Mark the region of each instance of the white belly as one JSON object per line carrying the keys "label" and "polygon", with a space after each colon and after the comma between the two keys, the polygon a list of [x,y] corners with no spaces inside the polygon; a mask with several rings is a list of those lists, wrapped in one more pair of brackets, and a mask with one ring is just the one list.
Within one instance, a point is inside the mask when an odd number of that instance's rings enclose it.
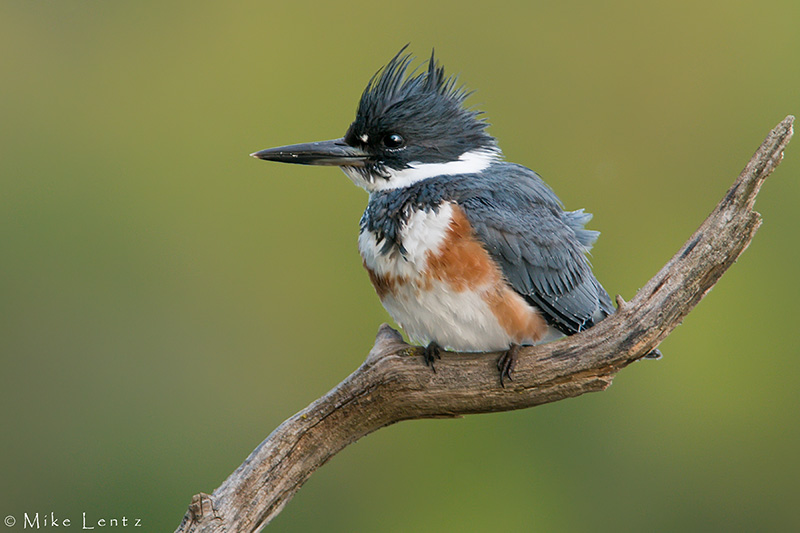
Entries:
{"label": "white belly", "polygon": [[403,285],[395,295],[387,295],[382,300],[383,305],[396,322],[407,332],[412,341],[425,345],[433,341],[445,348],[457,351],[496,351],[508,349],[512,341],[483,299],[480,293],[473,291],[452,292],[444,283],[436,281],[429,290],[422,291],[410,284]]}

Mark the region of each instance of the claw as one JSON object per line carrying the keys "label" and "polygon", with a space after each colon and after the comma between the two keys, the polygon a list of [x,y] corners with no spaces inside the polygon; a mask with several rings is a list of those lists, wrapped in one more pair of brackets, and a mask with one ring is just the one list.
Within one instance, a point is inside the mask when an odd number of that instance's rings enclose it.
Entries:
{"label": "claw", "polygon": [[434,364],[434,359],[441,359],[441,352],[445,350],[439,345],[435,342],[431,341],[423,350],[423,355],[426,366],[430,366],[431,370],[436,374],[436,370]]}
{"label": "claw", "polygon": [[651,351],[646,355],[643,357],[646,359],[655,359],[653,360],[659,359],[662,357],[662,353],[656,348]]}
{"label": "claw", "polygon": [[513,381],[511,375],[516,365],[519,355],[520,345],[516,344],[512,344],[509,348],[500,358],[497,362],[497,367],[500,372],[500,378],[501,386],[505,389],[505,378],[509,381]]}

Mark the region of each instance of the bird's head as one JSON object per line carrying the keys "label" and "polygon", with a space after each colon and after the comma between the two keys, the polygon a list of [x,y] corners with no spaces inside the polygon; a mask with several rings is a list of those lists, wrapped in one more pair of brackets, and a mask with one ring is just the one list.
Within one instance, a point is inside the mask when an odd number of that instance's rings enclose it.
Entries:
{"label": "bird's head", "polygon": [[259,151],[251,155],[260,159],[289,163],[340,166],[355,183],[370,191],[404,187],[425,178],[445,174],[462,174],[481,171],[498,158],[500,153],[495,141],[486,131],[487,124],[476,110],[465,107],[464,102],[469,93],[464,87],[456,85],[456,77],[445,77],[444,69],[436,63],[433,53],[424,71],[409,71],[411,60],[404,47],[386,66],[373,76],[362,94],[355,119],[342,139],[286,146]]}

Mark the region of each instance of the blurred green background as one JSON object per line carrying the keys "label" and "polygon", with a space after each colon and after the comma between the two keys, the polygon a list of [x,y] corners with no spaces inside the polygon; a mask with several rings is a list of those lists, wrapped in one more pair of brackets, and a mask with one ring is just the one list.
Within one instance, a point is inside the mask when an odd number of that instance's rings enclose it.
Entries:
{"label": "blurred green background", "polygon": [[[172,531],[196,492],[212,492],[279,423],[330,389],[361,363],[385,314],[360,265],[355,238],[366,195],[337,170],[268,164],[248,157],[252,151],[281,144],[333,138],[345,133],[366,80],[406,42],[422,61],[434,46],[442,64],[476,92],[469,101],[485,111],[508,159],[538,170],[571,209],[585,207],[596,215],[590,227],[604,232],[591,259],[607,290],[629,298],[660,268],[712,209],[770,129],[788,114],[800,112],[800,5],[796,1],[636,2],[206,2],[187,2],[1,2],[0,9],[0,392],[3,412],[0,451],[0,516],[37,512],[70,518],[140,517],[146,531]],[[446,421],[411,421],[384,429],[349,447],[316,473],[267,529],[277,531],[786,531],[798,528],[799,413],[797,204],[800,200],[800,141],[796,139],[756,203],[765,221],[750,249],[661,347],[666,357],[625,369],[608,391],[529,410]]]}

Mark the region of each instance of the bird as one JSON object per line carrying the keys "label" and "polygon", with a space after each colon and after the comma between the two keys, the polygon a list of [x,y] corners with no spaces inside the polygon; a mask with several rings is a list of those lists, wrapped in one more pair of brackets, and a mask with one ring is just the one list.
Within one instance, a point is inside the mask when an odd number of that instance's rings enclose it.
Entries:
{"label": "bird", "polygon": [[446,73],[432,51],[429,61],[415,68],[407,44],[371,77],[359,100],[355,118],[342,138],[270,148],[250,154],[260,160],[307,165],[337,166],[370,196],[359,224],[358,249],[370,280],[385,309],[413,341],[423,345],[424,362],[435,371],[434,361],[446,350],[461,352],[503,352],[497,363],[502,387],[511,379],[522,346],[546,342],[587,330],[614,312],[611,297],[595,277],[587,256],[600,232],[584,228],[593,216],[581,209],[570,212],[538,174],[524,166],[506,161],[482,113],[464,102],[472,92]]}

